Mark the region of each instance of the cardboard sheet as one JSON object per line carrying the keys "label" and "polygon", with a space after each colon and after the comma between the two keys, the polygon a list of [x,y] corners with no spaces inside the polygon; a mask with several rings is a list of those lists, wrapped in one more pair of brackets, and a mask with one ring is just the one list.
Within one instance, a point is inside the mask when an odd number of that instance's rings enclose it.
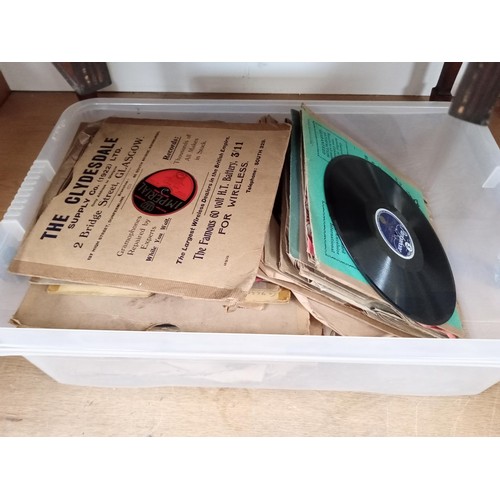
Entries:
{"label": "cardboard sheet", "polygon": [[309,314],[295,298],[284,304],[264,305],[261,310],[238,308],[230,312],[218,301],[195,299],[186,299],[165,295],[155,294],[146,298],[58,295],[48,293],[43,285],[32,285],[18,310],[12,319],[13,324],[23,327],[145,331],[158,329],[185,332],[246,333],[287,334],[322,334],[317,324],[311,325]]}

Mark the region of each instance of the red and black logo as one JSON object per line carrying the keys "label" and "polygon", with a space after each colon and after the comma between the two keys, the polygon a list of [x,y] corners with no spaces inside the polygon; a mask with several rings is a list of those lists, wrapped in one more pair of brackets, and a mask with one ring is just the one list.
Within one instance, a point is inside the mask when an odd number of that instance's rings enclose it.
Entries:
{"label": "red and black logo", "polygon": [[192,175],[180,169],[164,169],[151,174],[140,181],[135,188],[132,195],[132,200],[135,207],[141,212],[150,215],[164,215],[173,213],[181,209],[188,204],[195,196],[197,189],[196,181]]}

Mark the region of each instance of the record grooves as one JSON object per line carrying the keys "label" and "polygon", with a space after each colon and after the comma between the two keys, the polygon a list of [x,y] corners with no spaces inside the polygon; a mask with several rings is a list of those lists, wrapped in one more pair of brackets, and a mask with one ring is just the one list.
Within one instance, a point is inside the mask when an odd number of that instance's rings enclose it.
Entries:
{"label": "record grooves", "polygon": [[411,319],[427,325],[440,325],[449,320],[455,310],[456,296],[453,274],[444,250],[430,223],[414,201],[398,183],[376,165],[360,157],[349,155],[342,155],[331,160],[326,169],[324,179],[325,197],[331,219],[343,243],[359,270],[373,287],[387,300]]}

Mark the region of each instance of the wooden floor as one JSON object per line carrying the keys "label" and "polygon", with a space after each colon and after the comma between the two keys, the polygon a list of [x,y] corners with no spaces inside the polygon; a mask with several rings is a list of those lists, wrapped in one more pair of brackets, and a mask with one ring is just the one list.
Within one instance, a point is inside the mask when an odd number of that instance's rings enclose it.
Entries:
{"label": "wooden floor", "polygon": [[[463,397],[411,397],[316,391],[247,390],[186,388],[118,389],[83,388],[58,384],[22,358],[0,358],[0,436],[500,436],[500,383],[479,395]],[[62,111],[77,99],[70,93],[25,93],[13,92],[0,109],[0,218],[4,213],[17,189]],[[500,145],[500,108],[496,108],[490,127]]]}

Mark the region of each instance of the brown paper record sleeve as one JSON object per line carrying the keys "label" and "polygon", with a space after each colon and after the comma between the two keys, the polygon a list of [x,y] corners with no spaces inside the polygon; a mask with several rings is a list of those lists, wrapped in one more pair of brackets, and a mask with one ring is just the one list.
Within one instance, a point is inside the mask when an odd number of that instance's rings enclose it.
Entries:
{"label": "brown paper record sleeve", "polygon": [[246,295],[254,282],[288,144],[290,129],[289,124],[171,121],[163,120],[112,118],[105,120],[75,164],[71,178],[62,191],[51,199],[21,246],[9,269],[15,273],[81,283],[100,284],[189,297],[239,301]]}

